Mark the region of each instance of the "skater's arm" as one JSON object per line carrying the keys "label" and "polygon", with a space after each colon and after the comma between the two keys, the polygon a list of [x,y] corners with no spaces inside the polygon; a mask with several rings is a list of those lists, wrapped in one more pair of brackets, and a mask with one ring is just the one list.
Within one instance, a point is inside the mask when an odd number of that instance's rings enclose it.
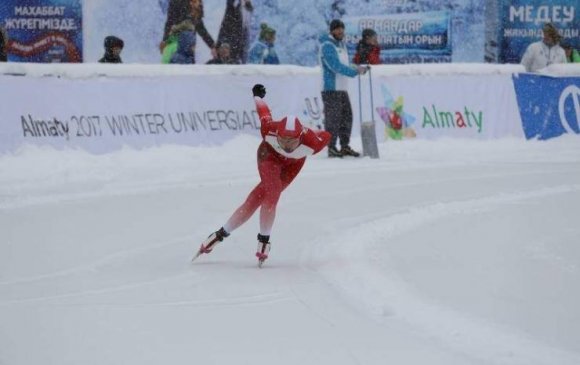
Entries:
{"label": "skater's arm", "polygon": [[269,108],[263,99],[255,95],[254,99],[256,106],[256,108],[262,127],[268,126],[267,125],[272,122],[272,118],[271,113]]}
{"label": "skater's arm", "polygon": [[331,138],[331,134],[326,131],[314,131],[308,128],[303,140],[303,144],[313,149],[313,154],[320,152],[323,148],[327,146]]}
{"label": "skater's arm", "polygon": [[252,91],[254,98],[258,115],[260,119],[262,136],[266,135],[270,126],[272,122],[272,118],[271,113],[269,108],[263,99],[266,94],[266,90],[264,86],[260,84],[253,85]]}

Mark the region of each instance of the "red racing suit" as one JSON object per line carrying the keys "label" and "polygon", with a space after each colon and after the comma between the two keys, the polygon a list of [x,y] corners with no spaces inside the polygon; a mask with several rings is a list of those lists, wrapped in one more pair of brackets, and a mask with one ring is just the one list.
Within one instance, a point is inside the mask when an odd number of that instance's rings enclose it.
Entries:
{"label": "red racing suit", "polygon": [[248,220],[260,206],[260,234],[266,236],[270,235],[276,213],[276,207],[282,191],[288,187],[303,167],[307,156],[315,154],[322,150],[328,143],[331,137],[330,133],[325,131],[314,131],[300,125],[302,129],[301,144],[292,152],[286,152],[278,143],[277,136],[282,124],[288,119],[293,117],[287,117],[280,121],[273,121],[270,110],[265,102],[260,97],[254,97],[261,124],[261,133],[263,140],[257,149],[257,159],[258,169],[261,180],[259,184],[251,191],[246,200],[233,214],[223,227],[226,231],[230,233]]}

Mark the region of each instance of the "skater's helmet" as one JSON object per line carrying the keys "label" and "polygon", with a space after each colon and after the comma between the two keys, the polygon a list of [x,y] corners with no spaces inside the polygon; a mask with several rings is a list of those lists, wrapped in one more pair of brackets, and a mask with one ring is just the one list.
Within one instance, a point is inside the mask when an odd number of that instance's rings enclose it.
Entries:
{"label": "skater's helmet", "polygon": [[286,116],[281,120],[276,134],[280,137],[289,138],[294,138],[299,139],[302,135],[304,131],[304,128],[298,118],[294,116]]}

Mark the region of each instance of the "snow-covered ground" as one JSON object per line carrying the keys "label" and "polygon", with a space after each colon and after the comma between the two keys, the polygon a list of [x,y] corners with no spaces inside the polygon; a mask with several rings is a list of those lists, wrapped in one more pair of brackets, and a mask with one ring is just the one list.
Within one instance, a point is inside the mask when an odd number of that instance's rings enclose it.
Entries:
{"label": "snow-covered ground", "polygon": [[381,159],[331,160],[322,155],[311,158],[294,184],[282,196],[273,233],[271,259],[259,270],[254,255],[258,223],[255,216],[209,255],[192,264],[189,260],[203,238],[222,224],[257,182],[255,154],[258,138],[239,137],[219,149],[167,146],[138,151],[129,149],[97,156],[80,151],[30,147],[0,158],[0,365],[157,364],[297,364],[562,365],[580,364],[580,165],[580,141],[575,135],[545,142],[513,140],[478,141],[456,140],[388,142],[380,146]]}

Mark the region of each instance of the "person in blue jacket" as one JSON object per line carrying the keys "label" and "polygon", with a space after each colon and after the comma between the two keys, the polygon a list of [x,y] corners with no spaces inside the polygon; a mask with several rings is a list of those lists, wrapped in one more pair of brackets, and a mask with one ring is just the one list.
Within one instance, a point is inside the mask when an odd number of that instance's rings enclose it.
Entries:
{"label": "person in blue jacket", "polygon": [[195,57],[194,53],[195,45],[195,32],[187,30],[179,33],[177,43],[177,50],[171,58],[170,63],[173,64],[195,64]]}
{"label": "person in blue jacket", "polygon": [[[335,157],[351,156],[357,157],[361,155],[349,146],[352,129],[353,119],[351,104],[347,90],[348,86],[347,77],[353,77],[367,72],[369,66],[351,66],[345,43],[343,42],[345,25],[341,20],[335,19],[330,22],[330,34],[323,34],[320,38],[320,60],[323,77],[323,84],[322,97],[325,117],[324,124],[325,129],[332,134],[328,149],[328,157]],[[337,149],[336,144],[340,140],[341,150]]]}
{"label": "person in blue jacket", "polygon": [[252,47],[249,52],[248,59],[248,63],[253,64],[280,64],[280,62],[274,47],[276,36],[276,31],[265,23],[262,23],[259,39]]}

